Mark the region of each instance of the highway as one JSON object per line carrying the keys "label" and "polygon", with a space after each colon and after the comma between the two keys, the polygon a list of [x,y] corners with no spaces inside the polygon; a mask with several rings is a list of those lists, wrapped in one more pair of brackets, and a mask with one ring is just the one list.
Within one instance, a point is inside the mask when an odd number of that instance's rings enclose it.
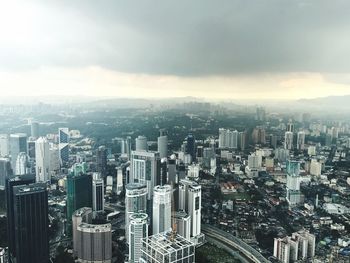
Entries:
{"label": "highway", "polygon": [[[260,254],[260,253],[250,246],[238,238],[230,234],[215,227],[208,225],[202,225],[202,233],[203,233],[207,236],[217,241],[230,248],[234,251],[239,251],[249,262],[256,263],[269,263],[271,262],[264,257]],[[228,252],[232,253],[232,251]]]}

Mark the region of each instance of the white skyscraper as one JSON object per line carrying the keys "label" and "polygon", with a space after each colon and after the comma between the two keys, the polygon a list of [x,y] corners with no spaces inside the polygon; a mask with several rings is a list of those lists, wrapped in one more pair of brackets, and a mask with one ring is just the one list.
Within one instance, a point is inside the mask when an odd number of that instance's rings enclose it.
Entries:
{"label": "white skyscraper", "polygon": [[288,237],[284,238],[274,238],[274,257],[276,257],[280,262],[285,263],[289,263],[290,257],[290,244],[288,241]]}
{"label": "white skyscraper", "polygon": [[12,168],[15,172],[16,167],[16,163],[18,154],[21,152],[27,152],[27,135],[23,133],[17,133],[15,134],[11,134],[10,137],[10,146],[11,164]]}
{"label": "white skyscraper", "polygon": [[293,148],[293,132],[289,131],[288,131],[284,133],[286,134],[285,135],[284,148],[290,150]]}
{"label": "white skyscraper", "polygon": [[190,241],[191,235],[191,217],[183,210],[179,210],[181,211],[176,212],[175,216],[176,224],[177,229],[176,229],[178,234],[186,239]]}
{"label": "white skyscraper", "polygon": [[294,161],[288,160],[286,164],[287,168],[287,181],[286,186],[287,194],[286,198],[289,205],[292,206],[296,205],[301,202],[300,182],[301,184],[300,171],[300,164],[298,161]]}
{"label": "white skyscraper", "polygon": [[162,129],[161,131],[160,129],[160,136],[158,138],[158,151],[161,159],[167,157],[168,145],[168,139],[166,131]]}
{"label": "white skyscraper", "polygon": [[130,183],[126,185],[125,206],[125,225],[126,237],[128,241],[129,235],[129,224],[130,216],[135,213],[146,213],[147,211],[147,188],[145,184],[139,183]]}
{"label": "white skyscraper", "polygon": [[191,241],[196,244],[201,242],[202,237],[201,230],[201,186],[197,182],[186,179],[182,179],[179,184],[179,210],[183,210],[190,216],[191,220],[191,228],[190,233],[191,237]]}
{"label": "white skyscraper", "polygon": [[99,173],[95,173],[93,174],[92,185],[92,197],[93,211],[100,212],[104,211],[104,183],[103,179],[100,178],[100,174]]}
{"label": "white skyscraper", "polygon": [[40,137],[40,138],[36,140],[35,150],[36,162],[36,182],[47,182],[51,180],[50,173],[50,149],[49,144],[46,138],[42,137]]}
{"label": "white skyscraper", "polygon": [[299,131],[297,135],[297,149],[300,150],[304,150],[305,146],[305,132],[303,131]]}
{"label": "white skyscraper", "polygon": [[29,167],[28,165],[29,159],[27,154],[23,152],[22,152],[18,154],[16,162],[16,166],[15,175],[24,175],[28,173],[29,171]]}
{"label": "white skyscraper", "polygon": [[171,230],[171,214],[172,210],[171,208],[172,202],[171,197],[172,199],[172,187],[169,185],[164,185],[162,186],[157,186],[154,188],[153,205],[152,223],[153,229],[153,234],[158,234],[158,233],[166,231]]}
{"label": "white skyscraper", "polygon": [[10,144],[9,140],[9,136],[6,134],[0,134],[0,157],[5,157],[9,155],[9,147],[10,149],[9,142]]}
{"label": "white skyscraper", "polygon": [[135,213],[130,216],[129,233],[129,263],[138,263],[141,256],[142,239],[147,237],[148,235],[148,222],[147,224],[148,215],[144,213]]}
{"label": "white skyscraper", "polygon": [[139,136],[135,139],[136,145],[136,151],[146,151],[148,150],[147,139],[145,136]]}
{"label": "white skyscraper", "polygon": [[228,148],[237,149],[238,147],[238,136],[239,134],[237,130],[232,131],[228,129],[219,128],[219,148]]}
{"label": "white skyscraper", "polygon": [[144,151],[132,151],[131,158],[131,166],[130,183],[142,183],[147,185],[148,199],[151,200],[153,193],[153,189],[155,186],[160,184],[160,158],[158,152]]}

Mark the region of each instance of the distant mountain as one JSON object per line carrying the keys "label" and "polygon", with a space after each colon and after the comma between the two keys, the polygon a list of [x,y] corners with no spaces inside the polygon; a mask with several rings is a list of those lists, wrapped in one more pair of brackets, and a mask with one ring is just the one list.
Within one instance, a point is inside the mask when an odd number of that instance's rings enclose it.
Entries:
{"label": "distant mountain", "polygon": [[350,108],[350,95],[346,95],[344,96],[333,96],[323,97],[312,99],[301,99],[297,101],[297,105],[298,104],[305,107],[312,107],[328,109],[337,109],[341,110],[344,109],[349,110]]}

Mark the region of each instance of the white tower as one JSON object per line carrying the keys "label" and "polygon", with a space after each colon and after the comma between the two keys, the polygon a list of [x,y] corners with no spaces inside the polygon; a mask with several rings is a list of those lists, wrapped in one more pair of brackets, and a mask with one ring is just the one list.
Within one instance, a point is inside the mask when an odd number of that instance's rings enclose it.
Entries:
{"label": "white tower", "polygon": [[104,183],[103,179],[100,178],[100,174],[98,173],[94,173],[92,183],[92,193],[93,211],[99,212],[104,211]]}
{"label": "white tower", "polygon": [[147,224],[148,215],[144,213],[135,213],[130,216],[129,233],[129,262],[132,263],[138,263],[141,256],[142,239],[147,237],[148,235],[148,222]]}
{"label": "white tower", "polygon": [[50,149],[49,144],[46,138],[42,137],[40,137],[40,138],[36,140],[35,148],[36,164],[36,182],[48,182],[51,180],[50,175]]}
{"label": "white tower", "polygon": [[161,159],[167,157],[168,145],[168,139],[167,134],[165,130],[160,130],[160,136],[158,138],[158,151]]}
{"label": "white tower", "polygon": [[15,175],[24,175],[28,173],[28,155],[24,152],[22,152],[18,154],[16,162],[16,166]]}
{"label": "white tower", "polygon": [[297,149],[300,150],[304,150],[305,146],[305,132],[303,131],[299,131],[297,135]]}
{"label": "white tower", "polygon": [[145,136],[139,136],[135,139],[136,145],[136,151],[146,151],[148,150],[147,139]]}
{"label": "white tower", "polygon": [[171,230],[171,205],[172,187],[169,185],[164,185],[162,186],[157,186],[154,188],[153,205],[153,219],[152,217],[153,223],[153,234],[158,234],[158,233],[166,231]]}
{"label": "white tower", "polygon": [[285,136],[284,147],[285,149],[290,150],[293,148],[293,132],[289,131],[287,131],[286,133],[285,131]]}

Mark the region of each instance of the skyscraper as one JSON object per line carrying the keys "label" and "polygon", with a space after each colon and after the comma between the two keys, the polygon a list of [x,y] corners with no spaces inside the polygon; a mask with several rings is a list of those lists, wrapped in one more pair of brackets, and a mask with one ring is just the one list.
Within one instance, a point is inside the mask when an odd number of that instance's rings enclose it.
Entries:
{"label": "skyscraper", "polygon": [[59,142],[60,160],[62,165],[67,163],[69,159],[69,129],[67,128],[59,128]]}
{"label": "skyscraper", "polygon": [[219,148],[227,148],[236,149],[238,148],[238,144],[239,134],[237,130],[232,131],[228,129],[219,128]]}
{"label": "skyscraper", "polygon": [[9,156],[10,146],[10,142],[8,134],[0,134],[0,157],[7,157]]}
{"label": "skyscraper", "polygon": [[181,210],[176,212],[175,217],[176,225],[177,229],[176,229],[178,234],[186,239],[190,241],[191,233],[191,217],[183,210]]}
{"label": "skyscraper", "polygon": [[192,161],[193,163],[196,159],[195,141],[195,138],[193,134],[191,133],[189,133],[186,139],[187,144],[186,147],[186,153],[191,155],[192,159]]}
{"label": "skyscraper", "polygon": [[107,150],[105,146],[101,146],[97,149],[96,154],[97,172],[99,172],[103,179],[107,174]]}
{"label": "skyscraper", "polygon": [[138,151],[146,151],[148,150],[147,139],[145,136],[138,136],[135,140],[136,147],[135,150]]}
{"label": "skyscraper", "polygon": [[163,158],[166,158],[168,154],[167,155],[168,149],[168,140],[167,133],[165,129],[161,129],[159,133],[159,136],[157,140],[158,150],[161,160]]}
{"label": "skyscraper", "polygon": [[48,203],[46,185],[41,183],[34,184],[13,186],[13,205],[13,210],[14,228],[14,232],[9,234],[14,236],[15,254],[15,263],[47,263],[49,259],[48,221]]}
{"label": "skyscraper", "polygon": [[190,228],[191,241],[196,244],[202,242],[203,235],[201,233],[201,186],[196,182],[186,179],[182,179],[179,184],[179,210],[185,211],[191,218],[191,230]]}
{"label": "skyscraper", "polygon": [[85,207],[91,207],[92,199],[92,183],[91,176],[83,172],[79,172],[81,166],[77,166],[72,169],[67,176],[67,201],[66,199],[67,205],[67,213],[68,231],[70,234],[71,226],[71,220],[73,212],[80,208]]}
{"label": "skyscraper", "polygon": [[300,184],[301,181],[300,176],[300,164],[298,161],[294,161],[288,160],[286,164],[287,180],[286,187],[287,191],[287,195],[286,197],[287,201],[290,206],[293,206],[299,203],[300,203],[301,199]]}
{"label": "skyscraper", "polygon": [[146,213],[147,211],[147,188],[145,184],[139,183],[130,183],[126,185],[125,206],[125,225],[126,237],[128,241],[129,235],[129,224],[130,216],[135,213]]}
{"label": "skyscraper", "polygon": [[39,123],[35,121],[32,121],[31,124],[31,137],[36,138],[40,137],[39,136]]}
{"label": "skyscraper", "polygon": [[157,234],[166,231],[171,230],[171,216],[172,208],[171,210],[172,200],[172,187],[169,185],[164,185],[162,186],[156,186],[154,189],[153,203],[152,224],[153,234]]}
{"label": "skyscraper", "polygon": [[151,200],[153,193],[153,189],[155,186],[160,184],[160,160],[158,152],[144,151],[132,151],[131,158],[131,166],[130,183],[142,183],[147,185],[148,199]]}
{"label": "skyscraper", "polygon": [[179,263],[177,262],[186,263],[195,263],[195,247],[193,243],[187,240],[183,237],[179,235],[175,235],[171,232],[163,232],[142,239],[141,258],[139,262],[144,263]]}
{"label": "skyscraper", "polygon": [[91,208],[83,207],[74,212],[72,216],[73,234],[73,249],[74,255],[78,258],[78,262],[95,262],[112,263],[112,227],[110,223],[102,224],[96,224],[92,223],[92,212]]}
{"label": "skyscraper", "polygon": [[147,237],[148,235],[148,222],[147,224],[148,215],[144,213],[135,213],[130,216],[129,233],[129,262],[132,263],[138,263],[141,256],[142,239]]}
{"label": "skyscraper", "polygon": [[100,178],[100,174],[99,173],[95,173],[93,174],[92,189],[92,203],[93,211],[99,212],[104,211],[104,182],[102,178]]}
{"label": "skyscraper", "polygon": [[11,134],[10,137],[10,146],[11,164],[12,168],[15,172],[16,168],[16,163],[18,155],[21,152],[27,152],[27,135],[23,133],[19,133],[15,134]]}
{"label": "skyscraper", "polygon": [[27,153],[29,157],[31,160],[35,160],[35,149],[36,139],[35,139],[31,137],[30,137],[27,142]]}
{"label": "skyscraper", "polygon": [[305,148],[305,132],[303,131],[299,131],[297,134],[297,149],[300,150],[304,150]]}
{"label": "skyscraper", "polygon": [[265,144],[266,142],[266,137],[265,130],[262,126],[258,126],[253,130],[252,137],[253,143],[258,144]]}
{"label": "skyscraper", "polygon": [[0,190],[4,190],[6,186],[6,180],[11,178],[13,174],[12,167],[11,169],[11,164],[9,158],[0,158]]}
{"label": "skyscraper", "polygon": [[7,179],[6,182],[6,196],[7,218],[8,240],[9,255],[11,259],[12,258],[16,256],[16,243],[15,226],[14,207],[15,203],[14,202],[14,188],[15,186],[31,184],[34,183],[35,179],[34,177],[28,176],[22,176],[21,178],[17,177],[11,179]]}
{"label": "skyscraper", "polygon": [[286,131],[285,133],[284,148],[288,150],[291,150],[293,147],[293,132],[289,131]]}
{"label": "skyscraper", "polygon": [[28,155],[24,152],[22,152],[18,154],[16,162],[16,166],[15,175],[23,175],[28,174],[29,166],[29,160]]}
{"label": "skyscraper", "polygon": [[35,148],[36,152],[36,181],[39,182],[48,182],[51,180],[50,169],[50,149],[49,144],[46,138],[42,137],[40,137],[36,142]]}

